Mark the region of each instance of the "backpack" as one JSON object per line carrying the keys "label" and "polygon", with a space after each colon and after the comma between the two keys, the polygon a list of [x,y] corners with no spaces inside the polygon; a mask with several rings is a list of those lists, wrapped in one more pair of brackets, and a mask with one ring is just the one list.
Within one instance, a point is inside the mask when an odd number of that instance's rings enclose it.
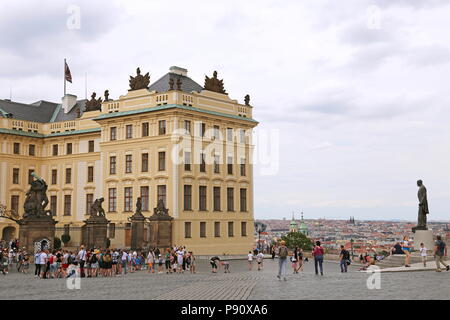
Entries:
{"label": "backpack", "polygon": [[98,259],[97,260],[97,255],[95,254],[94,253],[91,257],[91,263],[97,263]]}
{"label": "backpack", "polygon": [[109,254],[105,254],[103,257],[103,261],[104,263],[108,263],[111,262],[111,256]]}
{"label": "backpack", "polygon": [[279,257],[284,259],[285,258],[286,258],[288,254],[288,250],[287,247],[280,247],[279,250]]}

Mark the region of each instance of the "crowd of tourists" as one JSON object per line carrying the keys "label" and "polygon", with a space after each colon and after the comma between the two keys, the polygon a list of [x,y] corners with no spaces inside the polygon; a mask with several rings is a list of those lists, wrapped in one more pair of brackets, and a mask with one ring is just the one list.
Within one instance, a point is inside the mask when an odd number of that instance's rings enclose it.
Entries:
{"label": "crowd of tourists", "polygon": [[192,251],[187,251],[184,246],[168,248],[162,252],[158,248],[147,251],[139,251],[116,249],[86,249],[82,245],[78,251],[60,250],[56,250],[50,251],[46,249],[36,253],[34,257],[35,271],[35,276],[43,279],[56,278],[64,278],[73,276],[88,277],[113,277],[144,270],[149,273],[183,273],[185,272],[196,273],[196,258]]}

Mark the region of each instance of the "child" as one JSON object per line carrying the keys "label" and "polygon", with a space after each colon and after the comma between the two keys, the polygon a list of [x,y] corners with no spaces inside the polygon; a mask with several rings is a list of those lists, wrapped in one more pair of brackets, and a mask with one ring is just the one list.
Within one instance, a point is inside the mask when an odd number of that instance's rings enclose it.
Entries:
{"label": "child", "polygon": [[424,245],[424,243],[421,243],[420,246],[421,246],[420,251],[420,253],[424,267],[426,267],[427,255],[427,250],[428,250]]}
{"label": "child", "polygon": [[295,256],[291,256],[290,261],[291,259],[292,265],[292,267],[294,271],[293,272],[294,274],[298,273],[297,266],[298,266],[297,263],[297,258],[296,260]]}
{"label": "child", "polygon": [[159,254],[158,263],[158,274],[164,273],[163,272],[162,270],[163,266],[164,261],[165,263],[163,256],[162,258],[161,254]]}
{"label": "child", "polygon": [[230,273],[229,266],[229,260],[228,262],[225,252],[223,255],[224,257],[222,263],[222,264],[224,267],[224,273]]}

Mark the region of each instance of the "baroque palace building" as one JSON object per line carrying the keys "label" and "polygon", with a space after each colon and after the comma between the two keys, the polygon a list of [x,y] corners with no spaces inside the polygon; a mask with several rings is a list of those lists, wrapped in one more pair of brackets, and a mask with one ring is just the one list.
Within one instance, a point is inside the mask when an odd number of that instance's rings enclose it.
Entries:
{"label": "baroque palace building", "polygon": [[[248,94],[243,105],[229,98],[215,71],[213,78],[206,77],[203,87],[188,77],[186,68],[171,67],[169,72],[151,85],[148,73],[142,76],[138,67],[136,76],[130,78],[130,88],[126,94],[115,100],[109,98],[109,92],[105,91],[104,101],[93,93],[90,100],[78,100],[75,95],[66,94],[60,103],[40,101],[29,105],[0,99],[0,202],[19,216],[23,214],[23,205],[33,170],[48,183],[48,206],[57,222],[55,235],[69,234],[71,239],[67,246],[72,247],[81,245],[81,229],[90,212],[90,207],[95,199],[104,198],[103,207],[109,220],[108,235],[112,247],[129,247],[131,240],[131,225],[128,219],[134,212],[137,198],[141,197],[143,214],[150,218],[159,198],[163,200],[173,219],[172,244],[184,246],[198,254],[244,254],[253,247],[253,202],[252,129],[258,124],[253,118]],[[5,241],[18,236],[18,224],[0,217],[0,234]],[[149,228],[145,229],[144,241],[149,240]]]}

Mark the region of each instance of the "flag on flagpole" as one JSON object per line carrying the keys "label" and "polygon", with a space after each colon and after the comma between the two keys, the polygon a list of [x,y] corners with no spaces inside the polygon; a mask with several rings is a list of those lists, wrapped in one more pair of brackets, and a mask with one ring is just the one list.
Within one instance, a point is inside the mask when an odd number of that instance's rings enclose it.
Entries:
{"label": "flag on flagpole", "polygon": [[71,83],[72,83],[72,78],[70,70],[66,62],[65,63],[65,80]]}

